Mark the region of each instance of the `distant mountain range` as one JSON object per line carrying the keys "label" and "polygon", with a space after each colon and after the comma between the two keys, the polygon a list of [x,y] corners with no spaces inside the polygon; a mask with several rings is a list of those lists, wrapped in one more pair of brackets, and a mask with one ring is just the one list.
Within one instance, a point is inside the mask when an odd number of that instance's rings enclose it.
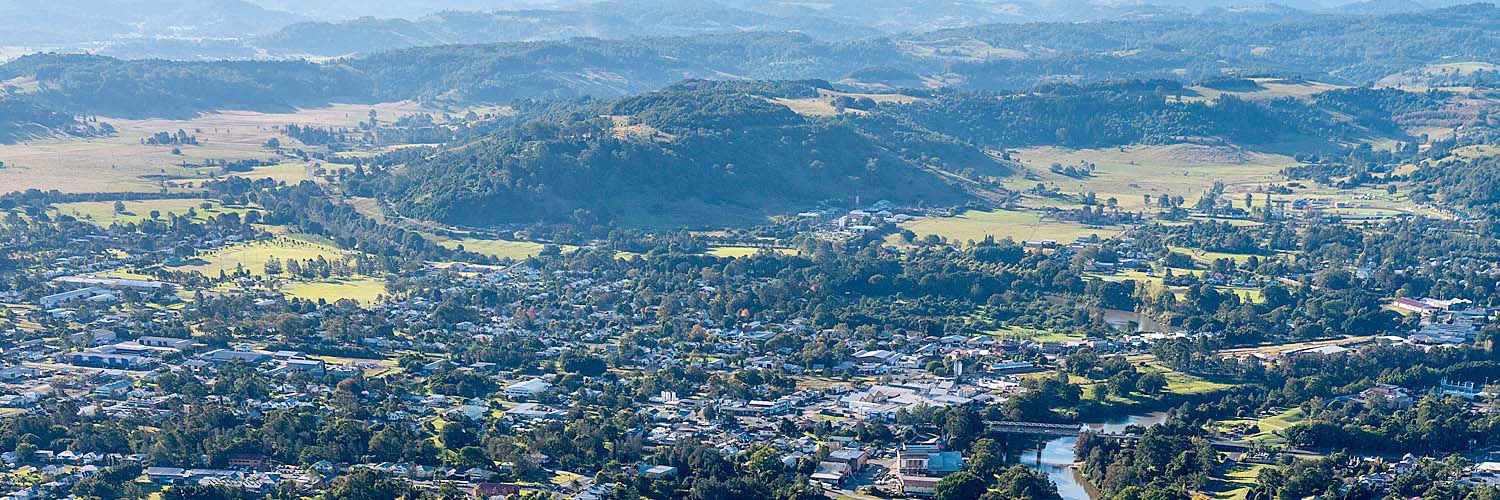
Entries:
{"label": "distant mountain range", "polygon": [[[187,60],[340,56],[422,46],[556,40],[583,37],[612,39],[740,33],[751,31],[793,31],[824,41],[843,41],[1001,23],[1067,22],[1109,20],[1177,19],[1197,11],[1209,16],[1279,16],[1301,11],[1277,5],[1221,0],[971,0],[955,2],[915,2],[907,0],[830,0],[815,2],[744,0],[519,0],[504,2],[472,0],[388,1],[338,0],[295,2],[288,0],[78,0],[67,2],[11,0],[0,3],[0,18],[11,21],[0,35],[0,56],[39,50],[92,53],[124,58],[161,58]],[[1289,2],[1297,7],[1326,13],[1381,14],[1412,11],[1458,3],[1452,0],[1305,0]]]}
{"label": "distant mountain range", "polygon": [[1237,75],[1298,77],[1334,83],[1361,84],[1432,65],[1461,62],[1500,63],[1500,9],[1492,5],[1470,5],[1438,10],[1387,16],[1286,14],[1245,16],[1224,14],[1087,23],[999,24],[907,35],[831,42],[792,32],[757,32],[616,40],[585,38],[556,41],[439,46],[399,49],[317,63],[302,61],[190,61],[128,60],[82,55],[35,55],[0,65],[0,84],[17,87],[10,94],[61,111],[112,116],[184,116],[221,109],[283,110],[332,102],[368,102],[410,99],[457,103],[504,103],[519,99],[611,98],[659,89],[685,79],[823,79],[853,89],[942,88],[973,90],[1015,90],[1050,82],[1125,79],[1207,80]]}

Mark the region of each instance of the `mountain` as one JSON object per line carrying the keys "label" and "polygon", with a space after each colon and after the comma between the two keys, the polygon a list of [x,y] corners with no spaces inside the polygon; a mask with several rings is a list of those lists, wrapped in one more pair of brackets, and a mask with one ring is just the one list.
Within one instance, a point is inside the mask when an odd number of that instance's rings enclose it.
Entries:
{"label": "mountain", "polygon": [[[695,224],[740,223],[775,213],[788,213],[832,199],[884,199],[906,203],[954,204],[972,196],[941,172],[963,163],[993,171],[1006,169],[996,159],[938,136],[898,138],[895,134],[873,135],[846,120],[802,116],[774,99],[814,98],[830,88],[823,82],[749,84],[691,81],[660,91],[610,102],[585,105],[573,111],[538,119],[435,155],[406,158],[401,171],[350,183],[354,192],[378,193],[393,200],[400,211],[415,217],[476,226],[585,218],[614,221],[693,220]],[[946,152],[945,160],[928,157]]]}
{"label": "mountain", "polygon": [[7,29],[0,31],[0,46],[68,46],[76,44],[90,44],[99,45],[122,39],[196,39],[202,37],[221,38],[271,32],[288,24],[306,20],[298,15],[264,8],[245,0],[69,0],[65,2],[42,0],[7,0],[0,3],[0,19],[6,19]]}
{"label": "mountain", "polygon": [[1017,166],[1000,158],[1007,148],[1038,146],[1089,147],[1188,143],[1257,149],[1297,143],[1303,152],[1340,151],[1344,144],[1367,140],[1411,140],[1390,116],[1436,110],[1447,105],[1446,96],[1363,89],[1327,92],[1311,100],[1283,99],[1256,102],[1226,96],[1212,100],[1181,100],[1195,92],[1171,81],[1132,81],[1085,85],[1047,85],[1017,93],[957,92],[861,95],[842,92],[823,81],[740,82],[687,81],[662,90],[611,101],[590,101],[534,118],[481,138],[432,150],[407,150],[372,159],[373,168],[349,181],[351,194],[387,199],[401,215],[459,225],[482,226],[571,221],[635,224],[669,221],[707,225],[736,224],[804,210],[823,204],[882,199],[908,204],[948,205],[1005,198],[997,180],[1015,174]]}
{"label": "mountain", "polygon": [[877,36],[881,31],[846,22],[814,17],[781,17],[728,7],[712,2],[610,2],[591,6],[589,11],[540,9],[484,12],[444,11],[415,20],[366,18],[337,22],[316,22],[295,24],[255,39],[252,44],[276,54],[340,55],[412,47],[452,44],[470,44],[521,41],[560,40],[581,37],[610,39],[738,33],[750,31],[798,31],[820,39],[841,40]]}
{"label": "mountain", "polygon": [[509,102],[518,99],[614,98],[659,89],[684,79],[751,80],[824,79],[852,88],[881,90],[917,86],[966,90],[1015,90],[1051,82],[1132,79],[1213,80],[1232,74],[1300,77],[1332,83],[1365,84],[1406,71],[1452,61],[1500,62],[1500,9],[1487,3],[1437,10],[1387,16],[1289,14],[1271,20],[1219,14],[1176,19],[982,26],[921,34],[842,41],[819,40],[804,33],[762,32],[607,40],[586,37],[568,40],[407,48],[316,63],[301,61],[231,61],[189,62],[49,54],[29,56],[0,66],[0,82],[19,78],[36,82],[36,99],[64,112],[113,116],[175,116],[222,109],[277,110],[336,102],[363,102],[414,99],[461,104]]}

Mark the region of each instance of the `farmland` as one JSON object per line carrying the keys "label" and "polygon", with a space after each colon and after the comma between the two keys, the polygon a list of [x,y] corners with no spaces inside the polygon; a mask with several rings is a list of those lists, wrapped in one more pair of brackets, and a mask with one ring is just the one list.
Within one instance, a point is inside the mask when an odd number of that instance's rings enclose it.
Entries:
{"label": "farmland", "polygon": [[267,240],[235,245],[194,256],[184,265],[170,269],[177,271],[197,272],[210,277],[225,273],[233,273],[238,269],[242,269],[253,276],[265,276],[265,264],[273,258],[283,261],[292,260],[309,260],[321,257],[328,260],[342,259],[351,253],[308,237],[284,236]]}
{"label": "farmland", "polygon": [[1121,233],[1121,228],[1089,227],[1075,222],[1046,220],[1040,212],[1021,210],[995,210],[991,211],[969,211],[953,217],[930,217],[902,224],[902,229],[910,230],[920,238],[932,235],[940,236],[952,242],[979,241],[991,235],[997,239],[1008,237],[1017,241],[1050,239],[1065,243],[1089,236],[1109,237]]}
{"label": "farmland", "polygon": [[[195,168],[210,160],[270,160],[277,156],[263,146],[267,140],[280,136],[276,128],[290,124],[353,128],[373,110],[383,117],[393,119],[411,114],[435,111],[411,102],[399,102],[370,105],[337,104],[322,108],[300,110],[294,113],[266,113],[242,111],[224,111],[187,119],[130,119],[100,118],[117,129],[114,136],[89,138],[52,137],[14,144],[0,144],[0,159],[6,166],[0,169],[0,184],[8,190],[39,189],[72,193],[189,191],[192,182],[208,178],[209,173],[218,169]],[[143,144],[143,140],[157,132],[174,132],[179,130],[196,137],[200,144],[175,146]],[[268,176],[291,182],[301,179],[298,165],[266,169]],[[280,137],[292,146],[300,143]]]}
{"label": "farmland", "polygon": [[[1253,151],[1236,147],[1179,144],[1170,146],[1130,146],[1117,148],[1075,150],[1053,147],[1025,148],[1018,150],[1018,159],[1027,169],[1027,173],[1006,179],[1006,187],[1018,190],[1030,189],[1039,183],[1056,188],[1066,193],[1095,193],[1099,201],[1114,197],[1122,209],[1135,211],[1147,208],[1142,195],[1149,195],[1153,200],[1162,195],[1181,196],[1190,203],[1209,190],[1217,182],[1223,182],[1231,199],[1260,185],[1280,179],[1280,169],[1297,163],[1291,157],[1279,154]],[[1050,172],[1052,164],[1067,166],[1089,164],[1095,167],[1092,177],[1080,179]],[[1042,201],[1030,201],[1031,206],[1044,206]]]}
{"label": "farmland", "polygon": [[116,211],[114,202],[103,201],[67,203],[55,205],[56,214],[69,215],[82,220],[105,226],[117,223],[136,223],[150,219],[153,212],[158,213],[158,219],[168,218],[170,213],[185,218],[191,213],[193,220],[201,222],[225,214],[234,214],[241,216],[256,209],[251,207],[235,206],[226,206],[217,201],[199,198],[184,198],[180,199],[157,199],[121,201],[124,211]]}

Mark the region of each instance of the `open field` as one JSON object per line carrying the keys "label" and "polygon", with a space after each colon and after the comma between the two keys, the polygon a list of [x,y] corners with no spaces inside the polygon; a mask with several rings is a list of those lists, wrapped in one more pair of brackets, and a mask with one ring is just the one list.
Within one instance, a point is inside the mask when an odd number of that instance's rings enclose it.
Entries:
{"label": "open field", "polygon": [[[455,249],[461,246],[467,251],[499,258],[504,258],[520,260],[539,255],[546,245],[538,242],[495,239],[470,238],[438,240],[438,244],[446,248]],[[578,246],[568,245],[560,245],[559,249],[564,252],[571,252],[577,250]]]}
{"label": "open field", "polygon": [[990,335],[1004,339],[1021,340],[1030,340],[1038,342],[1057,342],[1078,341],[1084,339],[1083,335],[1013,326],[1006,326],[1000,329],[988,332]]}
{"label": "open field", "polygon": [[[1123,210],[1135,211],[1145,209],[1143,195],[1151,195],[1153,202],[1161,195],[1182,196],[1191,205],[1217,182],[1225,182],[1227,198],[1238,200],[1254,186],[1280,180],[1280,169],[1298,163],[1289,156],[1228,147],[1180,144],[1167,146],[1134,146],[1115,148],[1073,150],[1053,147],[1023,148],[1015,156],[1028,170],[1028,174],[1011,177],[1005,183],[1007,188],[1018,190],[1030,189],[1040,183],[1067,193],[1095,192],[1100,202],[1114,197]],[[1093,177],[1079,179],[1050,172],[1051,165],[1076,166],[1082,162],[1095,165]],[[1027,200],[1026,205],[1041,206],[1047,202],[1039,200]]]}
{"label": "open field", "polygon": [[[756,254],[766,247],[742,246],[716,246],[709,249],[706,254],[719,257],[728,257],[735,258],[752,256]],[[787,248],[770,248],[775,252],[784,255],[797,255],[797,250]]]}
{"label": "open field", "polygon": [[315,259],[320,256],[329,260],[341,259],[350,254],[346,251],[314,240],[292,236],[284,236],[265,241],[259,241],[232,246],[194,257],[188,265],[171,269],[177,271],[195,271],[207,276],[217,276],[220,272],[231,273],[241,266],[252,275],[264,276],[264,265],[273,257],[282,261]]}
{"label": "open field", "polygon": [[166,199],[131,201],[123,201],[125,211],[117,213],[114,210],[114,202],[106,201],[66,203],[53,205],[58,214],[65,214],[104,226],[116,223],[136,223],[149,219],[152,211],[159,211],[161,220],[168,218],[168,214],[176,214],[180,217],[185,217],[190,210],[195,213],[194,220],[202,221],[227,213],[242,215],[256,208],[237,206],[225,206],[215,200],[196,198],[185,199]]}
{"label": "open field", "polygon": [[283,286],[282,290],[287,296],[305,299],[314,301],[323,300],[331,303],[341,299],[349,299],[365,304],[375,303],[379,297],[386,294],[385,281],[377,278],[361,277],[345,279],[332,279],[324,281],[304,282],[292,282]]}
{"label": "open field", "polygon": [[931,217],[901,224],[902,229],[907,229],[922,237],[937,235],[946,238],[951,242],[981,241],[987,236],[993,236],[997,239],[1009,237],[1017,241],[1034,240],[1056,240],[1062,243],[1069,243],[1086,236],[1112,237],[1120,233],[1120,228],[1089,227],[1075,222],[1043,220],[1041,212],[1012,210],[997,210],[993,211],[970,211],[954,217]]}
{"label": "open field", "polygon": [[1213,422],[1208,430],[1225,431],[1236,429],[1241,429],[1254,424],[1256,432],[1243,435],[1239,439],[1245,441],[1279,444],[1285,441],[1282,431],[1302,421],[1305,417],[1302,408],[1292,408],[1272,415],[1268,415],[1255,418],[1236,419]]}
{"label": "open field", "polygon": [[[1111,274],[1088,274],[1087,278],[1111,281],[1133,281],[1139,283],[1147,283],[1157,290],[1165,287],[1164,280],[1161,276],[1153,276],[1141,271],[1124,271]],[[1219,292],[1232,292],[1238,295],[1241,300],[1259,303],[1262,299],[1261,290],[1257,288],[1228,286],[1215,286]],[[1172,274],[1181,276],[1192,274],[1201,277],[1208,271],[1200,270],[1183,269],[1171,268]],[[1188,287],[1178,286],[1173,287],[1166,287],[1179,298],[1184,297]]]}
{"label": "open field", "polygon": [[[832,103],[836,97],[867,98],[877,103],[892,103],[905,104],[922,101],[922,98],[900,94],[872,94],[839,92],[819,89],[819,97],[791,99],[783,98],[773,98],[768,100],[786,106],[797,114],[808,116],[834,116],[840,114],[840,110],[834,107]],[[843,109],[842,113],[864,114],[865,111],[854,109]]]}
{"label": "open field", "polygon": [[[232,172],[224,175],[228,177],[239,177],[251,179],[269,178],[277,182],[283,182],[287,184],[296,184],[306,180],[316,180],[315,173],[319,167],[315,162],[285,161],[275,165],[256,167],[248,172]],[[219,170],[216,168],[208,168],[199,170],[200,175],[208,176]]]}
{"label": "open field", "polygon": [[[270,113],[231,111],[208,114],[189,119],[153,119],[141,120],[99,118],[118,129],[115,136],[85,139],[66,137],[45,138],[16,144],[0,144],[0,159],[6,166],[0,170],[0,190],[9,191],[29,189],[56,190],[71,193],[109,192],[152,192],[182,189],[170,186],[177,181],[203,178],[204,174],[187,165],[199,165],[209,159],[271,159],[275,154],[262,146],[268,139],[280,136],[275,127],[292,124],[332,127],[352,127],[366,118],[373,108],[384,121],[431,110],[410,101],[370,105],[336,104],[323,108],[305,109],[290,113]],[[181,155],[172,154],[174,147],[141,144],[142,139],[158,132],[172,132],[182,130],[196,137],[202,145],[179,147]],[[297,142],[281,136],[284,144]]]}
{"label": "open field", "polygon": [[1240,98],[1254,100],[1267,100],[1288,97],[1306,99],[1315,94],[1348,87],[1318,82],[1290,80],[1270,78],[1253,78],[1260,88],[1252,91],[1227,91],[1198,86],[1188,87],[1193,91],[1199,94],[1199,96],[1183,98],[1187,101],[1199,100],[1204,101],[1212,101],[1224,95],[1232,95]]}
{"label": "open field", "polygon": [[1226,465],[1222,475],[1212,477],[1208,489],[1209,497],[1215,500],[1244,500],[1254,485],[1259,474],[1262,469],[1275,467],[1271,465],[1240,463],[1236,462]]}

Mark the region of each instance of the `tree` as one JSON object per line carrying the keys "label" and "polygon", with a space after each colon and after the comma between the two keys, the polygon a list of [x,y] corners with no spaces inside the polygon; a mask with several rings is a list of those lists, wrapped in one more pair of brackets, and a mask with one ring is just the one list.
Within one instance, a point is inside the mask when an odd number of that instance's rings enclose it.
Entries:
{"label": "tree", "polygon": [[468,417],[460,415],[454,415],[444,422],[440,434],[440,439],[444,448],[450,450],[458,450],[470,446],[474,446],[479,444],[478,434],[474,424]]}
{"label": "tree", "polygon": [[982,438],[974,441],[970,449],[970,454],[967,460],[968,468],[975,474],[982,478],[992,478],[1006,469],[1004,461],[1004,451],[1000,444],[991,438]]}
{"label": "tree", "polygon": [[1159,372],[1154,372],[1143,375],[1137,383],[1138,389],[1144,393],[1150,395],[1158,395],[1167,385],[1167,381],[1164,375]]}
{"label": "tree", "polygon": [[1012,466],[999,474],[993,488],[983,494],[980,498],[984,500],[1062,500],[1056,486],[1045,475],[1028,469],[1023,466]]}
{"label": "tree", "polygon": [[356,468],[347,475],[334,480],[334,486],[323,492],[322,500],[391,500],[409,498],[412,493],[405,481],[391,477],[384,473],[364,468]]}
{"label": "tree", "polygon": [[970,471],[959,471],[945,477],[934,486],[933,495],[934,500],[975,500],[985,493],[988,483]]}

